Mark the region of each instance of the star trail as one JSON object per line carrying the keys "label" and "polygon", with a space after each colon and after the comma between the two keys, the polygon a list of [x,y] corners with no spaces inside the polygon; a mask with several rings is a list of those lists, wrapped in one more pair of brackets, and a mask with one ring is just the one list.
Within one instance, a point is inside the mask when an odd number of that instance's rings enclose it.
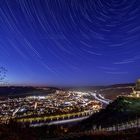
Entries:
{"label": "star trail", "polygon": [[140,77],[140,0],[1,0],[0,3],[0,66],[4,67],[8,70],[6,79],[10,84],[41,85],[54,85],[52,86],[61,85],[61,86],[68,85],[101,85],[130,82],[133,82]]}

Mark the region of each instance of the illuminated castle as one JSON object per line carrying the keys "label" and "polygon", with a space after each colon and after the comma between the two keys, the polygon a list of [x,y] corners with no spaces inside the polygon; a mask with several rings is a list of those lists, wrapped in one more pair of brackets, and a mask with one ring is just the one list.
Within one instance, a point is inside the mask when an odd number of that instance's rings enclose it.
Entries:
{"label": "illuminated castle", "polygon": [[135,88],[133,88],[133,92],[131,94],[132,97],[140,97],[140,79],[138,80],[137,80]]}

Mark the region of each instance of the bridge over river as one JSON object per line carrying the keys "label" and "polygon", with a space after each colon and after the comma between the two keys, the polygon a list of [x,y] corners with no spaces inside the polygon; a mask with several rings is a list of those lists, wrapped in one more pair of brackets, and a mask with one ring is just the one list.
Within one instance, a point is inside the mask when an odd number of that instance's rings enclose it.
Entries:
{"label": "bridge over river", "polygon": [[90,109],[89,111],[77,112],[78,113],[65,114],[61,115],[49,116],[31,117],[17,118],[14,119],[18,122],[21,123],[25,124],[23,123],[27,123],[30,125],[28,126],[35,127],[45,125],[51,125],[62,124],[74,122],[80,121],[86,119],[92,115],[93,114],[99,111],[96,110],[92,111]]}

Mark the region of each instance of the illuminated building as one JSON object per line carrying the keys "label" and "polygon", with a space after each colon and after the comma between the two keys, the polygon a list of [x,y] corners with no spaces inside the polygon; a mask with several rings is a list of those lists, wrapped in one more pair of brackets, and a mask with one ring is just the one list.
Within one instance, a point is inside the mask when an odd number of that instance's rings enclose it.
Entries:
{"label": "illuminated building", "polygon": [[134,89],[133,87],[133,91],[130,96],[135,97],[140,97],[140,79],[138,79],[136,83],[136,85]]}

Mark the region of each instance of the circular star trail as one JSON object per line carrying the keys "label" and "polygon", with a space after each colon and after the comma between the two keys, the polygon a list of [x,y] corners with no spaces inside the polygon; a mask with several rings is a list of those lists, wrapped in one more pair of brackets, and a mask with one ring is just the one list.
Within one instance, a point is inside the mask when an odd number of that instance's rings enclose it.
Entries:
{"label": "circular star trail", "polygon": [[12,84],[45,85],[87,85],[110,84],[128,82],[132,82],[140,76],[140,8],[140,0],[60,0],[0,0],[0,65],[6,67],[8,71],[7,77],[9,78],[8,81]]}

